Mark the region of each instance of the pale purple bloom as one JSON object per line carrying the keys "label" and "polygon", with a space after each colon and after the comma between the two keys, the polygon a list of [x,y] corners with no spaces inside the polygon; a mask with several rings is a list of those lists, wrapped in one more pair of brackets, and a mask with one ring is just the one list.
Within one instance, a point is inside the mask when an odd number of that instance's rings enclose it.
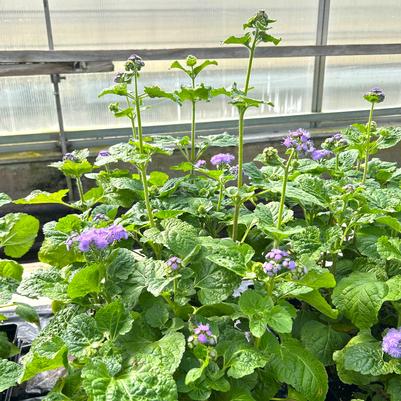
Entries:
{"label": "pale purple bloom", "polygon": [[128,59],[125,64],[125,67],[127,71],[131,71],[136,72],[141,70],[141,69],[145,64],[140,56],[136,55],[137,54],[132,54]]}
{"label": "pale purple bloom", "polygon": [[310,133],[303,129],[299,128],[298,130],[289,132],[288,136],[284,139],[283,144],[287,149],[291,148],[296,150],[299,155],[307,155],[315,150],[313,143],[310,137]]}
{"label": "pale purple bloom", "polygon": [[253,280],[243,280],[239,286],[239,287],[235,289],[232,295],[235,298],[239,297],[242,293],[246,291],[249,287],[253,285]]}
{"label": "pale purple bloom", "polygon": [[171,268],[172,271],[176,270],[180,267],[181,267],[182,260],[179,258],[175,256],[172,257],[166,261],[167,266]]}
{"label": "pale purple bloom", "polygon": [[123,81],[124,73],[120,72],[116,74],[113,80],[116,83],[122,83]]}
{"label": "pale purple bloom", "polygon": [[100,152],[99,150],[98,157],[105,157],[110,156],[110,152],[107,150],[101,150]]}
{"label": "pale purple bloom", "polygon": [[348,145],[348,141],[344,138],[343,137],[341,133],[337,133],[331,137],[327,138],[322,144],[322,148],[323,148],[330,151],[338,151],[343,149]]}
{"label": "pale purple bloom", "polygon": [[294,261],[289,257],[289,253],[283,250],[275,248],[270,251],[266,254],[266,262],[262,266],[265,273],[270,276],[273,276],[279,273],[281,270],[286,269],[290,271],[295,271],[297,266],[295,261]]}
{"label": "pale purple bloom", "polygon": [[213,345],[216,344],[216,336],[214,336],[210,328],[209,324],[207,324],[199,323],[193,330],[194,335],[192,335],[188,338],[188,342],[197,344],[196,343]]}
{"label": "pale purple bloom", "polygon": [[203,159],[199,160],[195,163],[195,167],[197,168],[201,168],[205,166],[206,164],[206,160],[201,160]]}
{"label": "pale purple bloom", "polygon": [[230,164],[235,160],[235,156],[231,154],[227,153],[221,153],[214,155],[210,160],[211,164],[215,166],[218,166],[222,164]]}
{"label": "pale purple bloom", "polygon": [[401,328],[397,329],[393,328],[391,328],[383,338],[382,347],[383,351],[388,354],[394,358],[401,358]]}
{"label": "pale purple bloom", "polygon": [[123,239],[128,239],[128,234],[126,230],[120,225],[114,225],[104,228],[91,228],[84,231],[79,235],[76,235],[67,239],[66,244],[68,249],[70,249],[74,242],[78,242],[78,246],[79,250],[83,252],[87,252],[91,249],[99,249],[101,250],[106,248],[114,242],[119,241]]}
{"label": "pale purple bloom", "polygon": [[78,158],[72,153],[65,153],[63,157],[63,161],[68,160],[76,162],[78,161]]}
{"label": "pale purple bloom", "polygon": [[332,153],[331,151],[324,149],[316,149],[311,152],[311,158],[316,161],[321,160],[330,156]]}

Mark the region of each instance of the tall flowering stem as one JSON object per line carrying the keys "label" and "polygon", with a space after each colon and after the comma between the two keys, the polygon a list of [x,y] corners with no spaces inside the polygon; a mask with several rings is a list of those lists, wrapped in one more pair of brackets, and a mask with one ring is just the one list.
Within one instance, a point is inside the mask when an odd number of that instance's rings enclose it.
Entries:
{"label": "tall flowering stem", "polygon": [[363,185],[366,181],[368,169],[369,155],[369,148],[371,136],[371,131],[373,112],[374,108],[374,104],[372,101],[367,126],[367,127],[365,150],[364,167],[362,181]]}
{"label": "tall flowering stem", "polygon": [[364,162],[364,167],[362,181],[363,185],[366,181],[368,169],[369,157],[369,149],[371,138],[372,124],[373,112],[375,103],[380,103],[384,101],[385,97],[383,90],[377,87],[374,87],[364,95],[364,99],[368,101],[371,105],[368,122],[367,124],[366,131],[365,155]]}
{"label": "tall flowering stem", "polygon": [[289,156],[284,168],[284,175],[282,184],[282,188],[280,202],[278,216],[277,225],[277,229],[280,230],[282,224],[283,214],[285,203],[286,192],[288,180],[289,173],[292,161],[295,155],[295,149],[292,149]]}

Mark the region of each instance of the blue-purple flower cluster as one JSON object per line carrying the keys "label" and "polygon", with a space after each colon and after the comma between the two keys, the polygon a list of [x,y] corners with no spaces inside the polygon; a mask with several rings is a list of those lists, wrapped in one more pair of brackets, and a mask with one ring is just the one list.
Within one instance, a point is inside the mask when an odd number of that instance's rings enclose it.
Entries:
{"label": "blue-purple flower cluster", "polygon": [[324,149],[317,149],[315,148],[309,132],[300,128],[295,131],[290,131],[286,138],[284,139],[283,144],[287,149],[294,149],[298,154],[298,156],[306,157],[309,156],[314,160],[321,160],[328,157],[333,153],[328,150]]}
{"label": "blue-purple flower cluster", "polygon": [[68,249],[70,249],[76,241],[78,244],[78,249],[83,252],[87,252],[92,249],[96,249],[101,250],[106,248],[110,245],[116,241],[119,241],[123,239],[128,239],[128,234],[126,230],[120,225],[113,225],[103,228],[91,228],[84,231],[79,235],[74,235],[67,239],[66,244]]}
{"label": "blue-purple flower cluster", "polygon": [[401,327],[397,329],[391,328],[383,338],[382,347],[383,351],[389,355],[394,358],[401,358]]}
{"label": "blue-purple flower cluster", "polygon": [[191,346],[195,345],[199,343],[205,345],[215,345],[217,341],[216,337],[212,332],[210,328],[209,324],[207,324],[199,323],[193,330],[193,335],[192,335],[188,338],[188,342]]}
{"label": "blue-purple flower cluster", "polygon": [[195,163],[195,167],[198,168],[203,168],[206,164],[207,163],[206,160],[201,159],[199,160]]}
{"label": "blue-purple flower cluster", "polygon": [[174,271],[179,269],[180,268],[182,264],[182,260],[178,257],[174,256],[170,258],[166,261],[167,266],[172,270]]}
{"label": "blue-purple flower cluster", "polygon": [[364,95],[364,99],[371,103],[380,103],[384,101],[385,97],[384,91],[381,88],[377,87],[373,87]]}
{"label": "blue-purple flower cluster", "polygon": [[229,153],[221,153],[214,155],[210,160],[211,164],[215,166],[225,165],[229,165],[235,160],[235,156]]}
{"label": "blue-purple flower cluster", "polygon": [[322,147],[323,148],[329,151],[331,151],[335,153],[345,149],[348,145],[348,141],[343,137],[341,133],[336,133],[336,134],[328,138],[323,142]]}
{"label": "blue-purple flower cluster", "polygon": [[295,271],[297,266],[295,261],[290,258],[288,252],[280,249],[275,248],[268,252],[265,257],[266,261],[262,266],[265,273],[270,276],[273,276],[277,274],[281,271],[286,269],[290,271]]}

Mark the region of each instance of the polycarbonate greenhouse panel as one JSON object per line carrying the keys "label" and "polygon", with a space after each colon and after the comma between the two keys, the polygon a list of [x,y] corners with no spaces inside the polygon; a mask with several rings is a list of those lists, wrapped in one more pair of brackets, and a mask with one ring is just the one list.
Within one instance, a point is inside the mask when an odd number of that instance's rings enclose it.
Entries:
{"label": "polycarbonate greenhouse panel", "polygon": [[325,82],[323,98],[323,111],[346,110],[351,110],[368,108],[368,103],[362,98],[362,94],[369,90],[372,86],[378,86],[382,88],[386,95],[386,100],[376,107],[386,107],[399,106],[401,103],[401,76],[400,72],[401,64],[401,55],[386,55],[384,56],[361,56],[329,57],[326,61],[326,67]]}
{"label": "polycarbonate greenhouse panel", "polygon": [[58,131],[58,127],[53,87],[49,76],[25,76],[27,77],[5,78],[0,78],[0,134],[21,133],[35,133],[54,132]]}
{"label": "polycarbonate greenhouse panel", "polygon": [[[253,62],[255,67],[251,80],[251,86],[258,88],[250,92],[251,96],[274,102],[275,107],[263,106],[258,109],[250,109],[247,113],[247,117],[263,116],[309,112],[311,105],[311,98],[313,75],[313,58],[283,58],[279,59],[257,59]],[[68,75],[66,80],[62,81],[60,89],[65,126],[66,130],[91,129],[128,126],[126,119],[116,119],[108,110],[109,103],[116,101],[125,102],[124,98],[105,96],[99,99],[97,95],[105,88],[112,85],[114,73],[99,73],[97,74]],[[225,86],[231,86],[233,82],[243,85],[247,61],[243,59],[237,60],[220,60],[217,67],[211,66],[200,75],[199,81],[214,87]],[[140,82],[142,86],[158,85],[166,90],[173,90],[189,83],[183,73],[179,70],[168,70],[171,62],[161,61],[159,62],[147,62],[142,72]],[[146,102],[152,107],[145,111],[143,116],[144,124],[183,123],[190,121],[190,108],[188,103],[181,107],[170,101],[163,99],[153,99]],[[208,103],[198,103],[198,121],[233,119],[238,115],[236,109],[229,104],[227,97],[221,96]],[[116,71],[121,67],[122,63],[116,63]]]}
{"label": "polycarbonate greenhouse panel", "polygon": [[401,26],[400,22],[401,8],[401,0],[335,0],[331,1],[329,23],[328,44],[342,44],[399,43],[401,38]]}
{"label": "polycarbonate greenhouse panel", "polygon": [[274,34],[285,39],[282,44],[289,45],[314,44],[317,20],[318,0],[303,0],[299,3],[292,0],[282,0],[274,2],[266,2],[266,0],[201,0],[118,0],[84,0],[50,0],[49,3],[53,25],[55,49],[99,49],[201,47],[209,47],[218,46],[226,37],[241,31],[241,27],[248,17],[254,14],[256,9],[265,9],[271,17],[278,20],[274,27]]}
{"label": "polycarbonate greenhouse panel", "polygon": [[48,49],[48,45],[43,5],[43,0],[0,0],[0,50],[31,50],[29,49],[43,50]]}

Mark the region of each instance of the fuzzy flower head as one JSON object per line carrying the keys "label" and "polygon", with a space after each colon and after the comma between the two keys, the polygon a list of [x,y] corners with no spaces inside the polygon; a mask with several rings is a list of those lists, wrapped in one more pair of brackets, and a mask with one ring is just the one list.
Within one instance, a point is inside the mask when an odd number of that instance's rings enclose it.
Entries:
{"label": "fuzzy flower head", "polygon": [[277,274],[282,270],[295,271],[297,267],[296,262],[292,260],[289,256],[288,252],[280,249],[275,248],[266,254],[266,262],[261,266],[266,274],[271,277]]}
{"label": "fuzzy flower head", "polygon": [[175,271],[179,269],[182,265],[182,260],[179,258],[175,256],[173,256],[166,261],[166,265],[173,271]]}
{"label": "fuzzy flower head", "polygon": [[65,153],[63,157],[63,161],[69,160],[75,162],[79,162],[79,159],[72,153]]}
{"label": "fuzzy flower head", "polygon": [[332,152],[326,149],[315,149],[310,154],[312,159],[316,161],[322,160],[331,156],[332,154]]}
{"label": "fuzzy flower head", "polygon": [[136,55],[137,54],[132,54],[125,63],[125,67],[126,71],[128,71],[136,73],[140,71],[145,64],[140,56]]}
{"label": "fuzzy flower head", "polygon": [[235,156],[229,153],[220,153],[211,157],[210,161],[213,166],[229,165],[235,160]]}
{"label": "fuzzy flower head", "polygon": [[110,156],[110,152],[107,150],[101,150],[100,152],[99,150],[98,157],[105,157]]}
{"label": "fuzzy flower head", "polygon": [[87,252],[92,249],[102,250],[106,248],[110,245],[116,241],[119,241],[123,239],[128,239],[128,234],[126,230],[120,225],[113,225],[103,228],[91,228],[84,231],[79,235],[75,235],[68,238],[66,242],[66,245],[69,250],[72,246],[77,241],[79,250],[83,252]]}
{"label": "fuzzy flower head", "polygon": [[193,330],[193,335],[192,335],[188,338],[188,342],[191,347],[198,344],[209,345],[215,345],[217,341],[216,337],[212,332],[210,328],[209,324],[198,323]]}
{"label": "fuzzy flower head", "polygon": [[396,328],[391,328],[383,338],[382,347],[383,351],[389,355],[394,358],[401,358],[401,328],[395,329]]}
{"label": "fuzzy flower head", "polygon": [[384,91],[381,88],[377,87],[373,87],[364,95],[364,99],[371,103],[380,103],[384,101],[385,97]]}
{"label": "fuzzy flower head", "polygon": [[335,153],[337,153],[345,149],[348,145],[348,141],[343,137],[341,133],[336,133],[336,134],[326,139],[322,144],[322,148],[331,151]]}
{"label": "fuzzy flower head", "polygon": [[287,149],[295,149],[298,154],[304,156],[308,155],[315,150],[312,139],[310,137],[310,133],[303,129],[299,128],[298,130],[294,131],[290,131],[286,138],[284,139],[283,144]]}
{"label": "fuzzy flower head", "polygon": [[239,286],[233,292],[232,296],[235,298],[237,298],[251,286],[254,284],[253,281],[254,280],[243,280]]}
{"label": "fuzzy flower head", "polygon": [[206,164],[206,160],[201,159],[199,160],[195,163],[195,167],[198,168],[203,168]]}

